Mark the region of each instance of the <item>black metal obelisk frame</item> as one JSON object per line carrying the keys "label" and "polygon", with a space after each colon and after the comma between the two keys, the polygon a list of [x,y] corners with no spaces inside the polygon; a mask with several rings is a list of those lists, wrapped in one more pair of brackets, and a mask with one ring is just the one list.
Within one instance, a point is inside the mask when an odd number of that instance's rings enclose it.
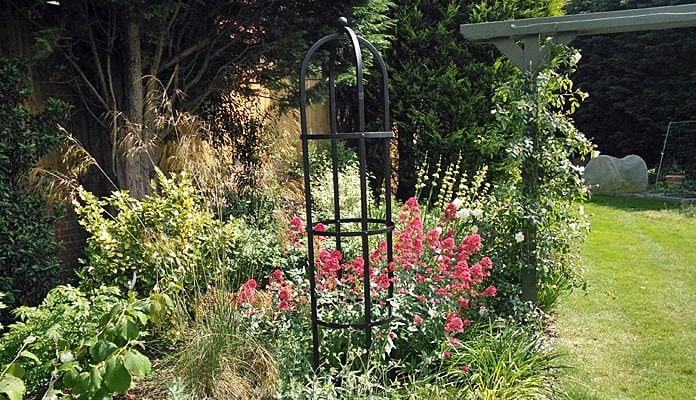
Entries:
{"label": "black metal obelisk frame", "polygon": [[[300,98],[301,137],[303,153],[309,267],[311,323],[313,342],[313,366],[318,371],[320,364],[320,331],[336,329],[352,329],[364,331],[365,341],[364,346],[368,359],[372,342],[373,328],[388,322],[391,315],[391,308],[387,318],[374,319],[370,279],[370,238],[381,234],[387,244],[387,263],[393,262],[392,245],[392,233],[394,226],[392,219],[390,178],[391,174],[390,143],[392,136],[389,114],[388,77],[385,63],[375,47],[347,26],[347,20],[343,17],[338,20],[338,32],[321,38],[308,51],[302,62],[299,76]],[[353,321],[328,322],[319,319],[320,303],[317,296],[315,241],[317,236],[335,239],[336,250],[342,251],[344,240],[359,238],[361,243],[361,255],[365,263],[362,286],[363,317]],[[309,155],[311,141],[326,141],[330,143],[333,178],[333,219],[314,221],[312,213],[312,173]],[[329,51],[328,61],[323,59],[328,75],[321,78],[328,83],[328,92],[325,96],[328,100],[329,132],[309,132],[307,113],[308,101],[307,75],[309,67],[319,51]],[[336,80],[339,68],[337,64],[339,56],[337,50],[348,48],[347,54],[353,53],[351,63],[355,71],[354,104],[357,111],[354,124],[359,129],[354,132],[338,132]],[[360,215],[344,215],[345,211],[341,209],[338,143],[349,142],[357,149],[360,178]],[[371,53],[373,66],[378,68],[381,75],[381,91],[383,99],[383,131],[367,132],[365,120],[365,101],[363,48]],[[368,196],[372,196],[368,180],[367,161],[368,145],[381,147],[383,175],[383,188],[385,212],[381,218],[372,217],[368,208]],[[393,296],[392,272],[390,268],[389,273],[390,282],[388,298]],[[314,227],[319,223],[325,224],[326,231],[317,231]]]}

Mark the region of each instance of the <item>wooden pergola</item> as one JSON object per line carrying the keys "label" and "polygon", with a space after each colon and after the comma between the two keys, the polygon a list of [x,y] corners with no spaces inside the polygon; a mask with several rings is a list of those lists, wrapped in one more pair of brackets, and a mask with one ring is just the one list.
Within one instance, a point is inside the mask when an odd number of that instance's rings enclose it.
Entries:
{"label": "wooden pergola", "polygon": [[[460,33],[467,39],[476,43],[492,43],[515,65],[523,71],[531,73],[537,72],[546,61],[552,47],[559,44],[568,44],[578,36],[696,27],[696,4],[681,5],[573,15],[460,25]],[[522,299],[536,303],[537,299],[536,288],[537,283],[536,274],[536,226],[532,223],[524,228],[528,244],[525,248],[523,258],[526,262],[521,275]],[[523,180],[532,182],[536,177],[533,171],[523,170]],[[532,197],[536,194],[534,188],[523,188],[523,195]]]}

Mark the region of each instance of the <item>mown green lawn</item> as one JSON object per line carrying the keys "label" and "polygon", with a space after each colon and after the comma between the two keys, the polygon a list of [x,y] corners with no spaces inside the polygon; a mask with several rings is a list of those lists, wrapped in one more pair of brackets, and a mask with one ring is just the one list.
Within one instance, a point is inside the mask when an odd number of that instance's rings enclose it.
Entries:
{"label": "mown green lawn", "polygon": [[588,285],[588,292],[576,291],[560,300],[556,313],[559,345],[567,354],[565,360],[572,368],[566,371],[562,384],[571,399],[600,399],[604,400],[635,399],[661,399],[696,400],[696,206],[681,206],[631,198],[595,197],[584,209],[590,214],[591,234],[582,254]]}

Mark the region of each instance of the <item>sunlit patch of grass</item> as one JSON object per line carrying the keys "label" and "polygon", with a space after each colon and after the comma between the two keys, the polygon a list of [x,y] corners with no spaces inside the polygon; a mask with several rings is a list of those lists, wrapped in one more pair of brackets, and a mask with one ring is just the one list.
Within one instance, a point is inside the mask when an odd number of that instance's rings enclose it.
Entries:
{"label": "sunlit patch of grass", "polygon": [[589,242],[583,252],[584,265],[587,269],[588,293],[576,292],[561,300],[557,311],[560,346],[569,353],[568,363],[575,367],[564,380],[564,387],[570,399],[693,399],[696,392],[696,345],[696,315],[693,311],[696,306],[696,275],[693,268],[696,263],[696,252],[693,247],[696,236],[696,220],[692,207],[631,198],[596,197],[593,202],[586,205],[592,224]]}

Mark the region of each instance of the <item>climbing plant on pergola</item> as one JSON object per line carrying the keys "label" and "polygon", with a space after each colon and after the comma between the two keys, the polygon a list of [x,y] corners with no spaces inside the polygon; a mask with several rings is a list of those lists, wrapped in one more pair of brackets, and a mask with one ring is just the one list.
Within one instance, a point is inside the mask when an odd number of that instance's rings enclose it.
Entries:
{"label": "climbing plant on pergola", "polygon": [[[696,26],[696,3],[687,5],[672,6],[550,17],[460,25],[460,33],[467,39],[476,43],[492,43],[515,65],[523,71],[529,73],[535,73],[542,68],[554,45],[567,45],[578,36],[692,27]],[[524,234],[530,245],[524,247],[522,256],[524,264],[521,279],[523,301],[537,302],[537,289],[536,226],[533,221],[524,226]],[[523,179],[522,195],[535,199],[539,195],[534,184],[537,178],[538,171],[527,163],[522,171]]]}

